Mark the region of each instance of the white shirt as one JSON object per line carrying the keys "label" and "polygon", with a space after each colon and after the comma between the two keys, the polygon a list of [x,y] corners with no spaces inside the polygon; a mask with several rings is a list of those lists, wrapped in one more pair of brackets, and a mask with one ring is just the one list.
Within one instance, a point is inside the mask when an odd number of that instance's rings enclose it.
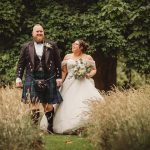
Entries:
{"label": "white shirt", "polygon": [[43,52],[43,43],[39,44],[38,45],[35,41],[34,44],[36,53],[40,60],[41,60],[41,59]]}

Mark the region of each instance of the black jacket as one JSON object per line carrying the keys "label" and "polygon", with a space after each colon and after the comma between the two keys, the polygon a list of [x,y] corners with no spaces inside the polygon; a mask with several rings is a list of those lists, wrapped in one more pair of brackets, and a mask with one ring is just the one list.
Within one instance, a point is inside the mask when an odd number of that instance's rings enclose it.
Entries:
{"label": "black jacket", "polygon": [[[49,73],[56,74],[56,79],[61,78],[61,60],[59,51],[57,46],[54,42],[46,40],[45,39],[44,46],[44,54],[43,52],[44,57],[44,61],[42,61],[44,68],[45,66],[45,71]],[[18,62],[16,74],[16,77],[22,79],[24,72],[24,70],[26,70],[26,74],[28,74],[32,73],[36,71],[36,67],[35,54],[36,56],[35,50],[34,41],[31,41],[31,42],[24,44],[22,48],[21,47],[21,51]]]}

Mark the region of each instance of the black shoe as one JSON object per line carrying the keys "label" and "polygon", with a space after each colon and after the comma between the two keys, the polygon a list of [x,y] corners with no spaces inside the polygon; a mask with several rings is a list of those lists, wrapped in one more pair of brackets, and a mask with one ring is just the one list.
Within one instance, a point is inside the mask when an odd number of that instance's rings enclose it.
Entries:
{"label": "black shoe", "polygon": [[47,127],[48,133],[52,134],[50,133],[53,133],[53,123],[54,111],[54,107],[53,110],[45,113],[46,116],[48,121],[48,129]]}

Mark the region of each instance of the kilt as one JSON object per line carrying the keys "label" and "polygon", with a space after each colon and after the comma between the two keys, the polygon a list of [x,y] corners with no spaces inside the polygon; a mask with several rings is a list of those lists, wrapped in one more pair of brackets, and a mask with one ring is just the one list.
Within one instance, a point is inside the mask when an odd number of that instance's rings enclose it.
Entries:
{"label": "kilt", "polygon": [[[33,73],[29,75],[26,75],[23,86],[22,96],[22,100],[24,103],[33,102],[33,103],[36,102],[52,104],[60,103],[62,100],[62,98],[56,85],[56,77],[52,74],[45,73],[40,71],[40,72]],[[45,79],[47,83],[48,87],[48,88],[41,92],[37,91],[36,92],[35,84],[35,80],[37,80],[38,79]]]}

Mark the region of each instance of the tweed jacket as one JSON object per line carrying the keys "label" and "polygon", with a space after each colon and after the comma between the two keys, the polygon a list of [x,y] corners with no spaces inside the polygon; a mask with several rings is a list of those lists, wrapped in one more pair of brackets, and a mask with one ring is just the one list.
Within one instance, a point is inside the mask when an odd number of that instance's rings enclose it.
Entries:
{"label": "tweed jacket", "polygon": [[[22,79],[24,72],[26,69],[26,74],[30,74],[34,72],[35,72],[35,57],[36,53],[35,50],[34,41],[30,41],[32,42],[27,43],[22,46],[18,62],[16,74],[16,78],[18,78]],[[51,74],[55,74],[56,75],[56,79],[60,79],[61,77],[61,60],[59,51],[57,46],[54,42],[47,40],[45,40],[44,43],[44,51],[45,59],[44,61],[46,62],[43,62],[47,72]]]}

